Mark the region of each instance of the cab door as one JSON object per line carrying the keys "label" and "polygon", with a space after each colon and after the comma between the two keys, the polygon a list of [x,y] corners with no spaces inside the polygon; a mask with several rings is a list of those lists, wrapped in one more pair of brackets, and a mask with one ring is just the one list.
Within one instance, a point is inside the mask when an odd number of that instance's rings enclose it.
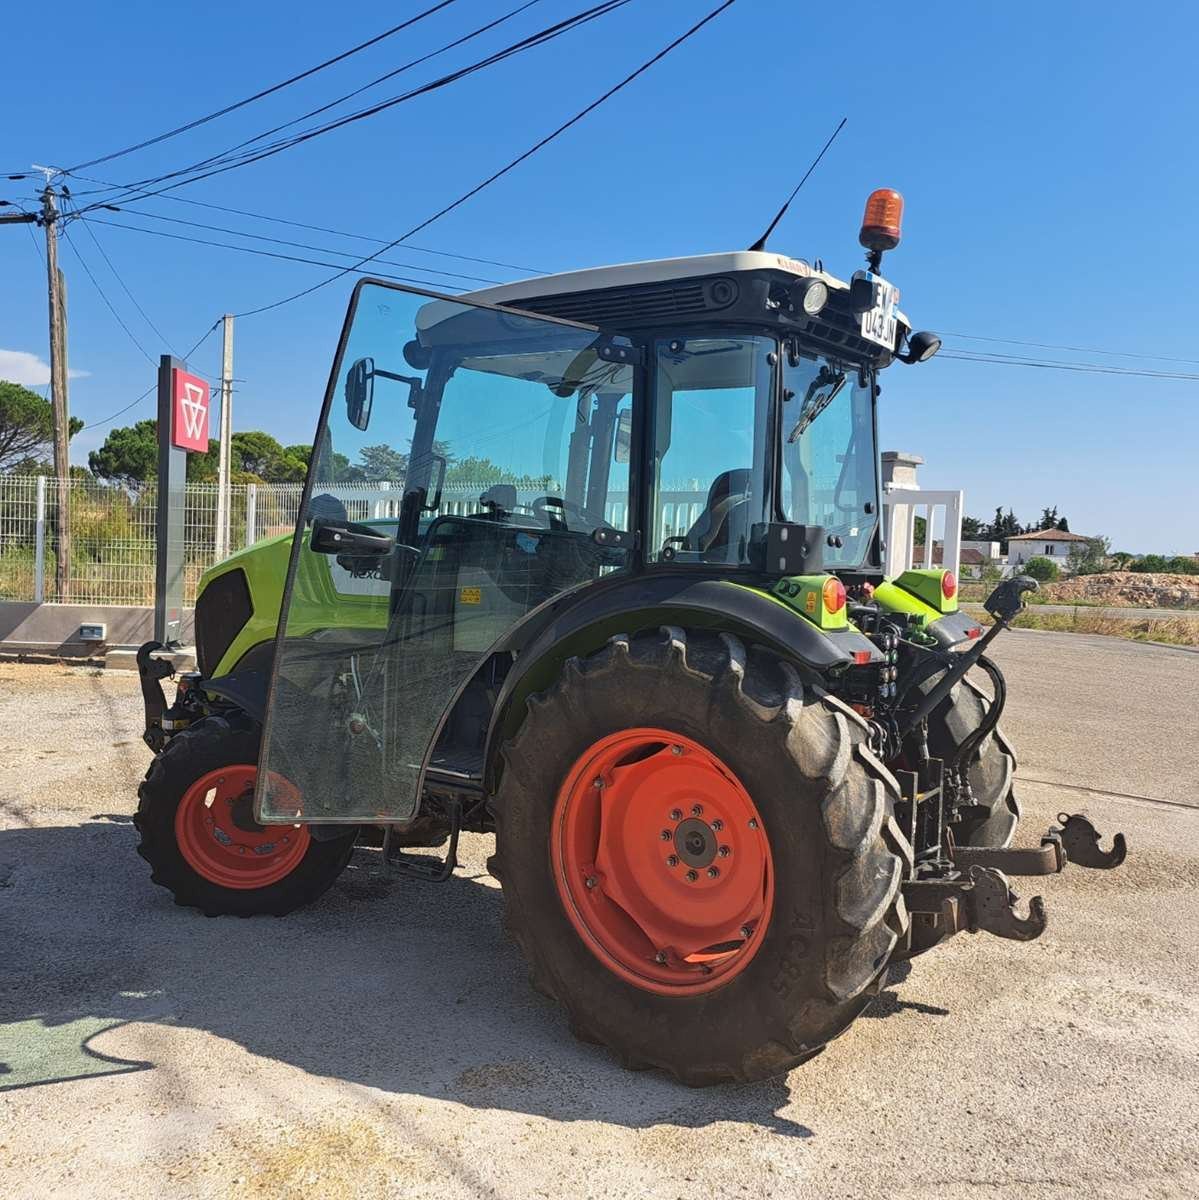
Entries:
{"label": "cab door", "polygon": [[[555,596],[629,566],[628,437],[636,372],[631,342],[590,327],[367,281],[356,288],[320,416],[284,591],[255,807],[261,822],[383,822],[408,820],[417,810],[424,771],[451,703],[512,626]],[[455,720],[456,744],[469,763],[473,729]]]}

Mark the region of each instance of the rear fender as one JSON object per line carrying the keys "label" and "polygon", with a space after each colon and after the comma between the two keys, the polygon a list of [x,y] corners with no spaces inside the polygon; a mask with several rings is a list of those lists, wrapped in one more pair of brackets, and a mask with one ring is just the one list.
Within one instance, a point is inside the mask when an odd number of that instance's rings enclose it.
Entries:
{"label": "rear fender", "polygon": [[[590,654],[618,633],[634,633],[667,625],[720,630],[769,647],[794,664],[806,680],[815,682],[852,664],[855,651],[872,651],[871,643],[856,630],[822,631],[784,603],[762,591],[727,581],[657,573],[613,579],[611,583],[587,586],[576,601],[539,623],[525,644],[494,647],[516,651],[516,659],[503,684],[492,713],[485,746],[485,788],[490,791],[496,783],[498,750],[522,722],[527,698],[549,686],[570,658]],[[509,637],[515,637],[528,626],[521,625]]]}

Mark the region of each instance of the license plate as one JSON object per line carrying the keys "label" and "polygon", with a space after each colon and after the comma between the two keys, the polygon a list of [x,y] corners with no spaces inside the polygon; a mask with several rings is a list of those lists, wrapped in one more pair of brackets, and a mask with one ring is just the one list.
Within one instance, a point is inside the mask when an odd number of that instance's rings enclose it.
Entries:
{"label": "license plate", "polygon": [[896,307],[898,300],[898,289],[879,277],[867,275],[875,284],[877,299],[875,306],[861,315],[861,337],[890,350],[894,349],[897,329]]}

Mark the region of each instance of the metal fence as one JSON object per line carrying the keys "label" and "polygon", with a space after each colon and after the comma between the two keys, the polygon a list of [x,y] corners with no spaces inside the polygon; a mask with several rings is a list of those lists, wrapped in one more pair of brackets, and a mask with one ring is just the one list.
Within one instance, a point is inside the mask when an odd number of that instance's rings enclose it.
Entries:
{"label": "metal fence", "polygon": [[[99,605],[149,605],[153,604],[156,542],[156,486],[152,483],[129,489],[82,478],[70,480],[71,554],[64,595],[56,594],[58,480],[44,477],[0,476],[0,600],[73,603]],[[240,484],[231,486],[227,551],[231,553],[270,536],[294,531],[303,487],[299,484]],[[193,604],[199,578],[218,558],[217,485],[187,484],[184,522],[185,604]],[[349,483],[317,488],[342,502],[351,521],[398,518],[403,483]],[[658,498],[663,535],[683,534],[701,511],[707,491],[692,482],[661,491]],[[445,487],[439,512],[462,514],[484,511],[479,499],[487,484],[456,482]],[[623,527],[627,518],[627,496],[613,492],[604,508],[607,521]],[[537,495],[556,494],[554,480],[518,485],[518,502],[527,504]]]}

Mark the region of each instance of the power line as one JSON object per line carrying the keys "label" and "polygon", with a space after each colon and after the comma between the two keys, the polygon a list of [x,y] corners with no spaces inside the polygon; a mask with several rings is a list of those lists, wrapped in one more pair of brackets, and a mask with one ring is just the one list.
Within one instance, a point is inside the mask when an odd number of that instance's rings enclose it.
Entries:
{"label": "power line", "polygon": [[252,103],[313,75],[382,41],[456,2],[456,0],[439,0],[439,2],[401,23],[319,64],[243,99],[185,124],[117,151],[77,164],[63,172],[68,173],[110,161],[184,133]]}
{"label": "power line", "polygon": [[116,321],[133,344],[152,365],[156,365],[156,361],[129,328],[102,288],[99,282],[64,226],[63,233],[64,239],[70,246],[77,259]]}
{"label": "power line", "polygon": [[[556,38],[627,4],[631,0],[606,0],[532,34],[476,62],[382,102],[251,151],[211,163],[206,160],[154,177],[136,181],[126,186],[132,191],[154,187],[162,182],[167,185],[155,191],[148,191],[138,198],[153,196],[262,160],[352,123],[377,115],[398,105],[443,88],[526,51],[548,43]],[[96,201],[81,211],[85,212],[105,202]],[[116,197],[121,202],[134,197]]]}
{"label": "power line", "polygon": [[254,315],[280,307],[311,293],[379,258],[382,254],[398,245],[465,203],[556,139],[659,62],[733,4],[736,0],[724,0],[717,7],[624,78],[528,149],[478,184],[379,250],[320,282],[292,295],[237,315],[244,316]]}
{"label": "power line", "polygon": [[[153,385],[127,405],[106,417],[96,421],[90,422],[81,427],[80,432],[105,425],[127,412],[145,399],[152,393],[157,390],[157,380]],[[201,337],[182,357],[182,361],[186,362],[221,323],[218,318],[205,332]]]}
{"label": "power line", "polygon": [[[268,214],[226,206],[167,193],[157,198],[249,218],[381,245],[387,245],[387,239],[288,219]],[[542,268],[534,267],[445,251],[407,243],[405,249],[442,257],[530,273],[535,275],[548,273]],[[122,204],[119,210],[138,215],[165,218],[142,209],[132,209]],[[87,176],[74,176],[92,182],[107,183]],[[135,196],[130,203],[135,203],[141,198]],[[113,208],[117,207],[105,205],[97,207]],[[124,185],[109,185],[115,188]]]}
{"label": "power line", "polygon": [[156,325],[131,291],[92,229],[89,221],[82,221],[85,230],[124,292],[147,324],[156,335],[162,345],[170,349],[170,341]]}
{"label": "power line", "polygon": [[1176,357],[1124,351],[1116,351],[1091,347],[1082,347],[1071,345],[1047,343],[1042,342],[962,333],[944,333],[945,337],[957,337],[971,340],[1058,350],[1142,359],[1148,359],[1199,365],[1199,359]]}
{"label": "power line", "polygon": [[1112,375],[1127,377],[1150,378],[1199,382],[1199,374],[1179,372],[1162,372],[1087,363],[1077,363],[1049,360],[1039,360],[1007,355],[975,353],[944,348],[936,357],[960,361],[998,365]]}
{"label": "power line", "polygon": [[430,52],[412,60],[327,103],[239,143],[203,161],[200,165],[206,165],[225,158],[250,145],[330,110],[370,89],[469,41],[480,36],[537,4],[543,0],[527,0],[517,7]]}
{"label": "power line", "polygon": [[[295,248],[354,258],[352,252],[246,232],[226,227],[169,217],[159,214],[133,210],[136,215],[170,223]],[[442,275],[478,283],[498,284],[505,281],[492,278],[482,277],[409,263],[380,259],[379,263],[423,272],[427,274]],[[97,219],[93,217],[86,217],[82,221],[86,226]],[[121,225],[122,228],[137,229],[137,226]],[[155,232],[143,228],[141,232]],[[100,222],[118,225],[116,222]]]}
{"label": "power line", "polygon": [[419,279],[387,273],[359,272],[356,266],[343,267],[339,264],[243,246],[236,244],[172,233],[162,230],[153,230],[89,216],[86,220],[108,226],[199,245],[226,249],[252,255],[316,266],[339,271],[339,274],[354,273],[377,274],[382,278],[426,288],[437,288],[453,291],[465,290],[436,280]]}

